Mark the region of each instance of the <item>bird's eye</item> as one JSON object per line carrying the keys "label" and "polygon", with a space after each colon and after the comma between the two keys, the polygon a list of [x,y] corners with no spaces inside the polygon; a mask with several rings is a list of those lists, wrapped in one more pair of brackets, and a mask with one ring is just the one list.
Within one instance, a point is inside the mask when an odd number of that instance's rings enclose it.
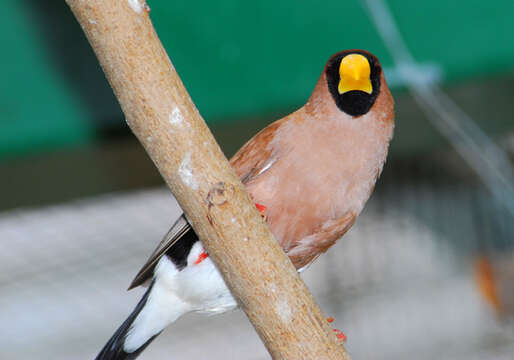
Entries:
{"label": "bird's eye", "polygon": [[340,110],[350,115],[355,117],[366,114],[374,104],[380,90],[380,77],[381,69],[377,59],[372,55],[364,51],[358,50],[352,50],[339,53],[333,56],[329,61],[326,71],[327,83],[331,94],[336,104]]}

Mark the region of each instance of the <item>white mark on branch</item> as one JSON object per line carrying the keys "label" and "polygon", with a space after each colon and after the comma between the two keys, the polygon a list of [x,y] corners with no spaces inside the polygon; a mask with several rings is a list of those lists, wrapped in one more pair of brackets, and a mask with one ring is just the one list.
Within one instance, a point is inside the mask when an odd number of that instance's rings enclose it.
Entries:
{"label": "white mark on branch", "polygon": [[169,120],[170,124],[175,125],[182,125],[183,121],[184,123],[184,118],[179,108],[178,107],[174,107],[174,108],[169,116]]}
{"label": "white mark on branch", "polygon": [[194,179],[192,166],[191,161],[191,152],[187,152],[180,165],[178,169],[178,172],[181,179],[184,184],[194,190],[198,189],[198,185],[195,179]]}
{"label": "white mark on branch", "polygon": [[88,21],[89,23],[95,25],[93,24],[97,24],[97,22],[96,21],[92,19],[88,19]]}
{"label": "white mark on branch", "polygon": [[152,142],[153,140],[151,136],[148,136],[147,139],[148,142]]}
{"label": "white mark on branch", "polygon": [[128,0],[128,2],[131,8],[137,13],[141,13],[144,7],[139,1],[140,0]]}
{"label": "white mark on branch", "polygon": [[278,299],[275,305],[275,310],[279,316],[281,320],[285,323],[286,322],[290,322],[292,313],[289,304],[286,299]]}

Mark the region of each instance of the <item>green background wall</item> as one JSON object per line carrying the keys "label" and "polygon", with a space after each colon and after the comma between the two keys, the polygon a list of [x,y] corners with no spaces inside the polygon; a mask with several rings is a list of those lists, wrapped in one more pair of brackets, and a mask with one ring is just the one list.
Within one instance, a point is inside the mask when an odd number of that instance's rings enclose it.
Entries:
{"label": "green background wall", "polygon": [[[328,57],[334,52],[348,48],[365,48],[376,54],[390,73],[391,59],[364,10],[358,1],[294,1],[263,0],[256,2],[231,0],[187,2],[183,1],[149,0],[150,14],[158,33],[178,71],[201,112],[211,125],[285,112],[300,106],[308,97]],[[0,61],[0,158],[90,142],[125,126],[121,112],[81,31],[64,1],[18,0],[4,0],[0,20],[0,40],[3,50]],[[392,0],[388,3],[411,51],[419,62],[439,67],[446,85],[472,78],[486,78],[512,72],[514,59],[514,2],[509,0],[479,1],[475,0],[463,2],[436,0],[411,2]],[[402,85],[394,82],[396,90]]]}

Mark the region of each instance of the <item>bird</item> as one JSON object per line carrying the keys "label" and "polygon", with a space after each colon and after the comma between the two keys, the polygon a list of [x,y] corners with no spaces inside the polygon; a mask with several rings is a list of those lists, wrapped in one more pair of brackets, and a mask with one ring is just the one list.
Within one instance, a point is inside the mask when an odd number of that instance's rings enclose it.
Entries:
{"label": "bird", "polygon": [[[355,49],[338,52],[329,58],[307,102],[296,111],[268,125],[241,147],[229,162],[244,185],[274,236],[297,270],[301,272],[345,234],[354,223],[374,189],[376,181],[382,172],[394,130],[394,101],[386,82],[379,60],[369,51]],[[186,217],[182,215],[176,221],[131,283],[129,290],[138,286],[146,286],[147,290],[133,311],[96,356],[96,360],[134,359],[169,325],[188,312],[216,314],[237,308],[237,304]]]}

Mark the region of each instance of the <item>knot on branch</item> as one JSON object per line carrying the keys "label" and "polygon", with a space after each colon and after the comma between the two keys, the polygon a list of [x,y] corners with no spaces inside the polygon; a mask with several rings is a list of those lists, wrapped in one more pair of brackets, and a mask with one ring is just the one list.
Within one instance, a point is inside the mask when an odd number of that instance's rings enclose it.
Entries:
{"label": "knot on branch", "polygon": [[207,197],[209,208],[212,206],[221,206],[225,204],[233,195],[235,191],[233,184],[227,184],[224,182],[217,182],[209,191]]}

